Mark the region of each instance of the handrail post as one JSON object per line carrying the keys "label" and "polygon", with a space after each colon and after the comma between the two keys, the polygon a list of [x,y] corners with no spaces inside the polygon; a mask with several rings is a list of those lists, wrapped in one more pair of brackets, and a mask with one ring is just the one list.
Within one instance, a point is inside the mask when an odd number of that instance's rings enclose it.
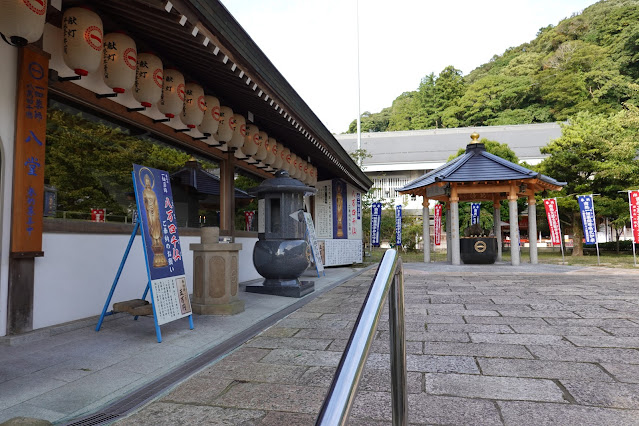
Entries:
{"label": "handrail post", "polygon": [[406,360],[404,316],[403,266],[397,251],[392,249],[386,251],[381,261],[353,329],[324,402],[316,419],[316,425],[327,426],[346,425],[351,407],[356,395],[358,386],[375,334],[383,309],[385,298],[388,297],[389,305],[391,384],[393,425],[402,426],[407,424]]}
{"label": "handrail post", "polygon": [[403,267],[402,259],[400,257],[395,271],[389,297],[389,317],[391,369],[391,386],[392,408],[392,417],[394,426],[406,426],[408,417],[407,386],[406,351],[405,340],[404,311],[404,290]]}

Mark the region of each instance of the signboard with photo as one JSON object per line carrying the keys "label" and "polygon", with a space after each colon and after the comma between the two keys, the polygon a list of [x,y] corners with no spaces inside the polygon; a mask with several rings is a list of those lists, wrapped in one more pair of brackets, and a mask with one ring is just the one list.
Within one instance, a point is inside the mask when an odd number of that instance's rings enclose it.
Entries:
{"label": "signboard with photo", "polygon": [[157,325],[161,325],[192,314],[188,293],[180,243],[177,226],[169,176],[167,172],[138,165],[134,165],[133,173],[136,199],[143,239],[147,269],[151,285],[151,293]]}
{"label": "signboard with photo", "polygon": [[333,204],[333,239],[348,239],[347,204],[347,195],[346,184],[340,180],[334,179],[332,182],[332,188],[333,196],[332,200]]}

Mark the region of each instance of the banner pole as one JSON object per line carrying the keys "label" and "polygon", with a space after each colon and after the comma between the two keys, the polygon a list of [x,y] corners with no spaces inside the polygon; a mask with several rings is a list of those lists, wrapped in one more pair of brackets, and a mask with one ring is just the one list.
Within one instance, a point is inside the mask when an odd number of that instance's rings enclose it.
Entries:
{"label": "banner pole", "polygon": [[632,203],[631,192],[633,191],[628,190],[629,207],[630,213],[631,224],[632,240],[633,255],[634,263],[635,268],[637,266],[636,251],[635,246],[636,242],[635,239],[634,224],[632,210]]}
{"label": "banner pole", "polygon": [[560,248],[562,256],[562,264],[565,263],[564,249],[563,240],[563,235],[561,230],[561,226],[558,211],[558,206],[557,199],[555,196],[554,201],[555,199],[555,205],[557,209],[557,223],[559,228],[560,244]]}
{"label": "banner pole", "polygon": [[596,223],[596,217],[594,205],[594,195],[596,194],[591,194],[592,206],[593,217],[595,225],[595,241],[597,253],[597,255],[598,267],[600,264],[600,256],[598,242],[598,233]]}

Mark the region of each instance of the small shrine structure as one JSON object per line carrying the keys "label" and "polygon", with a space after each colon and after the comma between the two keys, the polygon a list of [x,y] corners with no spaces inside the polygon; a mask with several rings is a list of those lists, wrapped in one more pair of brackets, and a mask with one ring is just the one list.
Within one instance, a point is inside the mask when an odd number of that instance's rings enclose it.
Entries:
{"label": "small shrine structure", "polygon": [[446,203],[447,244],[448,260],[454,265],[461,265],[459,219],[459,202],[484,201],[492,201],[494,205],[494,234],[497,240],[499,261],[502,255],[500,201],[508,199],[509,209],[511,262],[513,266],[520,265],[519,236],[519,228],[517,200],[522,197],[527,199],[528,207],[528,223],[531,264],[538,264],[536,206],[535,193],[547,190],[560,190],[566,183],[538,173],[487,152],[483,143],[479,142],[479,134],[473,133],[465,153],[440,167],[414,180],[398,190],[400,194],[423,196],[424,234],[424,262],[430,262],[429,200],[435,200]]}

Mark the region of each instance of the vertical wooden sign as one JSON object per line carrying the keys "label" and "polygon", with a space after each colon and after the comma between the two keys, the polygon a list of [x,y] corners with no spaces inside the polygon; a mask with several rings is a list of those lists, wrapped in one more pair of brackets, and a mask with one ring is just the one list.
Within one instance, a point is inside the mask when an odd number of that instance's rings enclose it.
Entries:
{"label": "vertical wooden sign", "polygon": [[44,180],[46,126],[47,114],[48,68],[49,58],[48,54],[20,47],[19,59],[16,117],[16,135],[14,149],[14,166],[11,251],[13,255],[28,257],[42,256],[42,235]]}

